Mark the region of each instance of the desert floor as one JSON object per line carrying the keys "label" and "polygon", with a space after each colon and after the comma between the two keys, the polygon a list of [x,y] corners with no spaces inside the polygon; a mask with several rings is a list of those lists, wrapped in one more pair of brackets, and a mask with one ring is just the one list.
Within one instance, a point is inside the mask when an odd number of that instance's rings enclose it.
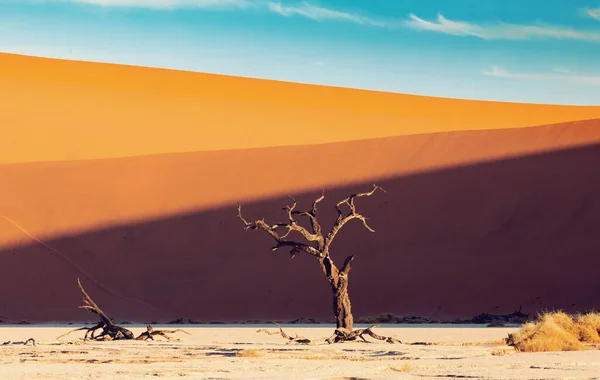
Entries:
{"label": "desert floor", "polygon": [[[515,329],[507,328],[413,327],[378,328],[378,333],[396,336],[405,344],[371,343],[322,344],[304,345],[289,344],[280,337],[257,333],[257,326],[232,327],[183,327],[192,335],[176,334],[182,340],[177,342],[157,341],[151,343],[134,341],[82,343],[77,332],[57,342],[55,338],[74,327],[7,326],[0,328],[0,340],[18,342],[32,337],[36,339],[37,347],[18,344],[0,346],[0,379],[136,379],[140,378],[195,379],[352,379],[415,378],[560,379],[585,379],[600,378],[600,351],[519,354],[499,341]],[[318,340],[325,338],[332,332],[331,328],[288,326],[286,332]],[[129,327],[136,334],[142,331],[141,327]],[[410,344],[429,341],[430,345]]]}

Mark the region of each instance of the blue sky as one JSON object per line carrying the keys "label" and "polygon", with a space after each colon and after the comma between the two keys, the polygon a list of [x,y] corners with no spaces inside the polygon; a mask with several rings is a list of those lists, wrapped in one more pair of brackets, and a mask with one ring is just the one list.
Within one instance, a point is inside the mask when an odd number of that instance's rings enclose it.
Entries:
{"label": "blue sky", "polygon": [[0,0],[0,51],[50,57],[139,65],[318,84],[457,98],[560,104],[600,105],[600,0],[537,0],[517,1],[495,0],[266,0]]}

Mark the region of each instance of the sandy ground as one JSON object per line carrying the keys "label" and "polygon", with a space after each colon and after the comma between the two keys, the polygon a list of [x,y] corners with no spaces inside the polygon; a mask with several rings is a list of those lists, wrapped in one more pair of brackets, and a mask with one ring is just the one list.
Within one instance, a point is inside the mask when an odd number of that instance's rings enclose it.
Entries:
{"label": "sandy ground", "polygon": [[[76,335],[68,337],[72,341],[60,343],[54,339],[70,329],[61,327],[28,327],[0,327],[0,340],[21,341],[33,336],[38,342],[36,347],[19,345],[0,346],[0,379],[136,379],[140,378],[193,379],[362,379],[405,378],[568,379],[594,379],[600,374],[600,352],[595,350],[580,352],[527,354],[514,352],[511,348],[501,345],[500,340],[513,330],[509,328],[378,328],[380,334],[395,335],[406,343],[426,341],[436,344],[424,345],[373,343],[350,343],[338,345],[317,344],[305,346],[287,344],[281,337],[256,333],[256,327],[190,327],[185,329],[192,335],[178,334],[182,341],[81,343]],[[291,326],[287,331],[315,339],[325,338],[332,330],[328,328],[307,328]],[[137,334],[142,328],[130,328]]]}

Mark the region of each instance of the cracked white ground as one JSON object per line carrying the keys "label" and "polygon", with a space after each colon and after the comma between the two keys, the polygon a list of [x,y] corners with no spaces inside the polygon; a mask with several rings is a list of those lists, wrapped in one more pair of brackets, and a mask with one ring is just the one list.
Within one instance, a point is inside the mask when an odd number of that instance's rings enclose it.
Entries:
{"label": "cracked white ground", "polygon": [[[600,379],[600,351],[592,350],[578,352],[518,353],[500,342],[513,328],[433,328],[419,327],[397,328],[376,328],[378,333],[397,337],[406,344],[389,344],[384,342],[304,345],[289,344],[278,335],[257,334],[257,327],[215,327],[181,326],[192,335],[176,334],[182,340],[174,343],[158,339],[154,342],[123,341],[111,342],[81,342],[77,332],[58,343],[55,338],[71,329],[66,327],[8,326],[0,328],[0,342],[9,341],[17,342],[33,338],[37,341],[37,346],[26,346],[19,344],[0,346],[0,379],[129,379],[152,378],[179,379],[340,379],[429,378],[542,379]],[[287,333],[300,335],[316,340],[323,339],[331,335],[331,327],[285,327]],[[137,334],[143,331],[142,327],[125,326]],[[417,342],[435,343],[430,345],[410,344]]]}

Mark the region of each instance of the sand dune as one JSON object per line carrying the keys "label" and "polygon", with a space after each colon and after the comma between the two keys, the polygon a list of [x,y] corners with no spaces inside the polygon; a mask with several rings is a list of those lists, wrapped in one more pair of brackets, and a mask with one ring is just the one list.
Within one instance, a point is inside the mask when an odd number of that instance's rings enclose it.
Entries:
{"label": "sand dune", "polygon": [[297,84],[194,73],[104,64],[55,60],[5,54],[0,54],[0,124],[2,131],[0,142],[0,163],[110,158],[151,154],[325,143],[421,133],[522,127],[596,118],[600,117],[600,107],[547,106],[454,100]]}
{"label": "sand dune", "polygon": [[[296,194],[304,205],[323,188],[327,188],[327,202],[322,209],[326,223],[334,218],[332,202],[377,180],[389,193],[359,203],[377,232],[371,235],[355,224],[340,236],[333,251],[339,261],[352,252],[359,255],[350,278],[355,314],[364,316],[388,312],[446,317],[471,316],[482,311],[509,312],[522,305],[527,312],[549,307],[580,310],[597,306],[600,239],[596,237],[600,211],[600,120],[517,129],[459,132],[407,136],[323,145],[160,155],[129,158],[65,162],[0,165],[0,214],[11,220],[0,219],[0,288],[13,290],[1,295],[0,316],[37,321],[84,319],[74,281],[79,276],[117,318],[146,320],[185,317],[206,320],[234,320],[308,317],[329,318],[331,295],[316,263],[304,256],[290,261],[286,254],[268,252],[271,242],[263,235],[244,232],[235,215],[234,201],[244,200],[247,217],[280,220],[286,192]],[[40,238],[47,246],[31,238]]]}
{"label": "sand dune", "polygon": [[0,166],[0,214],[7,218],[0,229],[0,248],[22,240],[23,232],[6,223],[10,221],[44,239],[117,225],[207,210],[231,205],[240,200],[251,201],[356,183],[365,182],[530,154],[600,143],[600,119],[523,129],[440,133],[308,146],[278,147],[260,149],[172,154],[102,160],[19,164]]}

